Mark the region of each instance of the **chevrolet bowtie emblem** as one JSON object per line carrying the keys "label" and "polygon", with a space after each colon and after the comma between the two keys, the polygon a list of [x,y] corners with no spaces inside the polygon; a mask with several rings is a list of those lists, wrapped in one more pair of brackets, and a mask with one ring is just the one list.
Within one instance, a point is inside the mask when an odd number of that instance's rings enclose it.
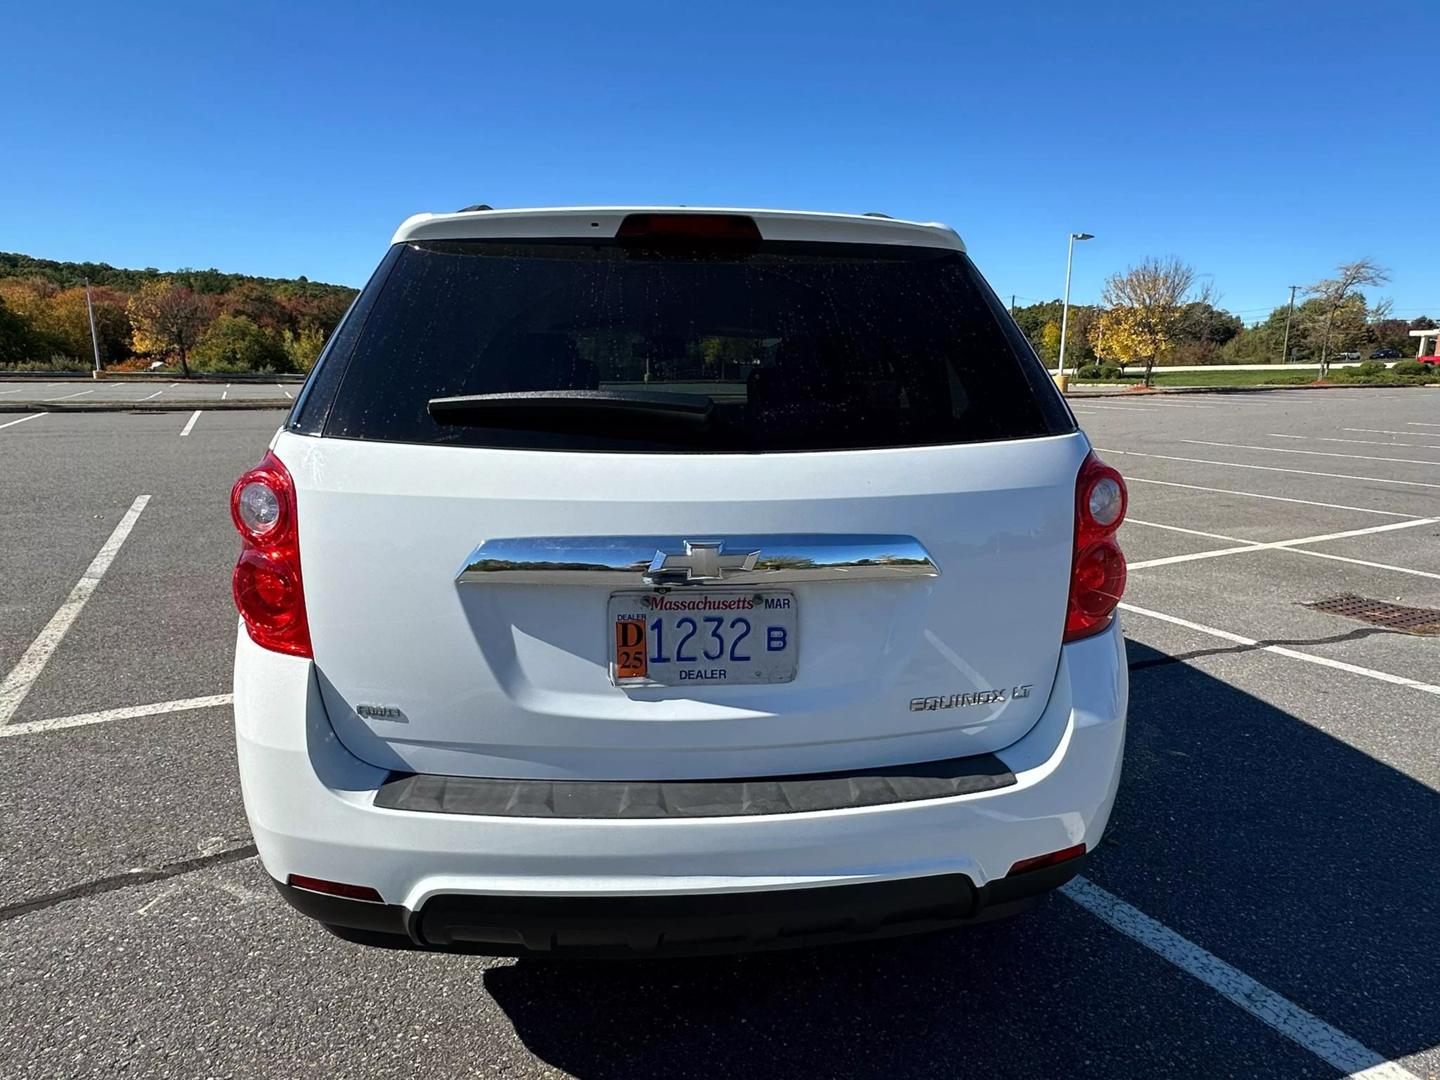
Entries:
{"label": "chevrolet bowtie emblem", "polygon": [[759,550],[741,554],[725,554],[723,541],[684,541],[684,554],[657,550],[644,579],[653,584],[704,583],[722,581],[729,574],[735,574],[753,570],[760,554]]}

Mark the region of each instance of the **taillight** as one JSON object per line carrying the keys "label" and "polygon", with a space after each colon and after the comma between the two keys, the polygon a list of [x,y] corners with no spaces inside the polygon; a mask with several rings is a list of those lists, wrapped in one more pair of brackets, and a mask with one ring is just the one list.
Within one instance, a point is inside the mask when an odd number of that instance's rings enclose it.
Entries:
{"label": "taillight", "polygon": [[1125,559],[1114,536],[1124,519],[1128,498],[1123,480],[1117,471],[1103,463],[1092,451],[1081,466],[1076,483],[1075,527],[1070,588],[1064,636],[1065,641],[1072,641],[1100,632],[1109,626],[1113,612],[1124,590],[1127,575]]}
{"label": "taillight", "polygon": [[259,465],[236,480],[231,493],[231,516],[242,539],[242,549],[232,576],[233,597],[251,638],[264,648],[309,658],[313,655],[306,615],[298,543],[298,521],[293,480],[282,462],[269,452]]}

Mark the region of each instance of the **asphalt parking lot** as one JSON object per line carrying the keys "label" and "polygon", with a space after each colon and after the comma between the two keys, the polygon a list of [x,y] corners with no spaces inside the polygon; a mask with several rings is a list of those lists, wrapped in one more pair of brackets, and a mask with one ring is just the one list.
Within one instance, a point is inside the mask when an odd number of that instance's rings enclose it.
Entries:
{"label": "asphalt parking lot", "polygon": [[93,380],[88,375],[44,379],[0,380],[0,411],[42,406],[47,409],[74,410],[125,408],[157,408],[180,407],[187,403],[215,407],[274,405],[283,406],[292,401],[301,384],[292,381],[267,383],[250,380],[228,383],[222,381],[116,380]]}
{"label": "asphalt parking lot", "polygon": [[0,977],[0,1074],[7,1076],[865,1076],[1440,1076],[1440,640],[1305,607],[1345,594],[1416,608],[1440,608],[1440,390],[1353,390],[1086,399],[1074,407],[1101,454],[1128,477],[1132,501],[1122,540],[1132,571],[1123,611],[1133,680],[1126,770],[1111,827],[1081,880],[1020,918],[934,938],[702,961],[548,964],[368,950],[336,939],[283,906],[254,857],[235,778],[228,695],[235,626],[227,584],[237,545],[225,505],[231,480],[257,459],[284,414],[274,410],[0,414]]}

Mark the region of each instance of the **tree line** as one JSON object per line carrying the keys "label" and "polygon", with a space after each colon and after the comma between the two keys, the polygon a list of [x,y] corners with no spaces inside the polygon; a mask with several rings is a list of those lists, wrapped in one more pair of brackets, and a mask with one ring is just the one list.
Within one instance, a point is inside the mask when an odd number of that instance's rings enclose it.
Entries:
{"label": "tree line", "polygon": [[[1066,369],[1073,371],[1096,365],[1142,365],[1147,383],[1155,365],[1260,364],[1291,362],[1327,366],[1337,355],[1393,349],[1403,357],[1413,355],[1415,340],[1408,335],[1410,330],[1435,328],[1436,322],[1426,316],[1408,320],[1392,317],[1389,300],[1370,300],[1361,290],[1388,284],[1389,273],[1367,258],[1341,265],[1331,276],[1304,287],[1292,311],[1288,303],[1277,306],[1267,318],[1249,327],[1238,317],[1218,306],[1218,297],[1208,279],[1177,258],[1152,258],[1107,277],[1099,305],[1071,305],[1065,338]],[[1062,314],[1060,299],[1013,309],[1013,314],[1042,359],[1054,367],[1059,357]]]}
{"label": "tree line", "polygon": [[194,370],[222,373],[308,371],[357,292],[349,287],[312,282],[306,278],[280,279],[188,269],[165,274],[156,269],[128,270],[97,263],[59,262],[0,252],[0,370],[86,370],[93,366],[94,356],[84,282],[89,280],[95,339],[103,368],[111,370],[144,370],[158,363],[177,366],[186,377]]}

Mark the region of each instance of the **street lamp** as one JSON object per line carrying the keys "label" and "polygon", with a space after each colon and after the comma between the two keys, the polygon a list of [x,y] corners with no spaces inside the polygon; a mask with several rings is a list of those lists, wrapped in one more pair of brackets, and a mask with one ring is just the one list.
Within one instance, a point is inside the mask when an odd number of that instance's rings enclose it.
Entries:
{"label": "street lamp", "polygon": [[1075,233],[1071,232],[1069,239],[1064,296],[1062,307],[1062,323],[1056,373],[1057,379],[1064,374],[1065,347],[1068,325],[1068,311],[1074,243],[1078,240],[1082,241],[1094,238],[1093,234],[1082,232]]}
{"label": "street lamp", "polygon": [[89,279],[85,278],[84,283],[87,313],[92,344],[94,366],[92,377],[98,377],[101,370],[101,362],[94,314]]}

